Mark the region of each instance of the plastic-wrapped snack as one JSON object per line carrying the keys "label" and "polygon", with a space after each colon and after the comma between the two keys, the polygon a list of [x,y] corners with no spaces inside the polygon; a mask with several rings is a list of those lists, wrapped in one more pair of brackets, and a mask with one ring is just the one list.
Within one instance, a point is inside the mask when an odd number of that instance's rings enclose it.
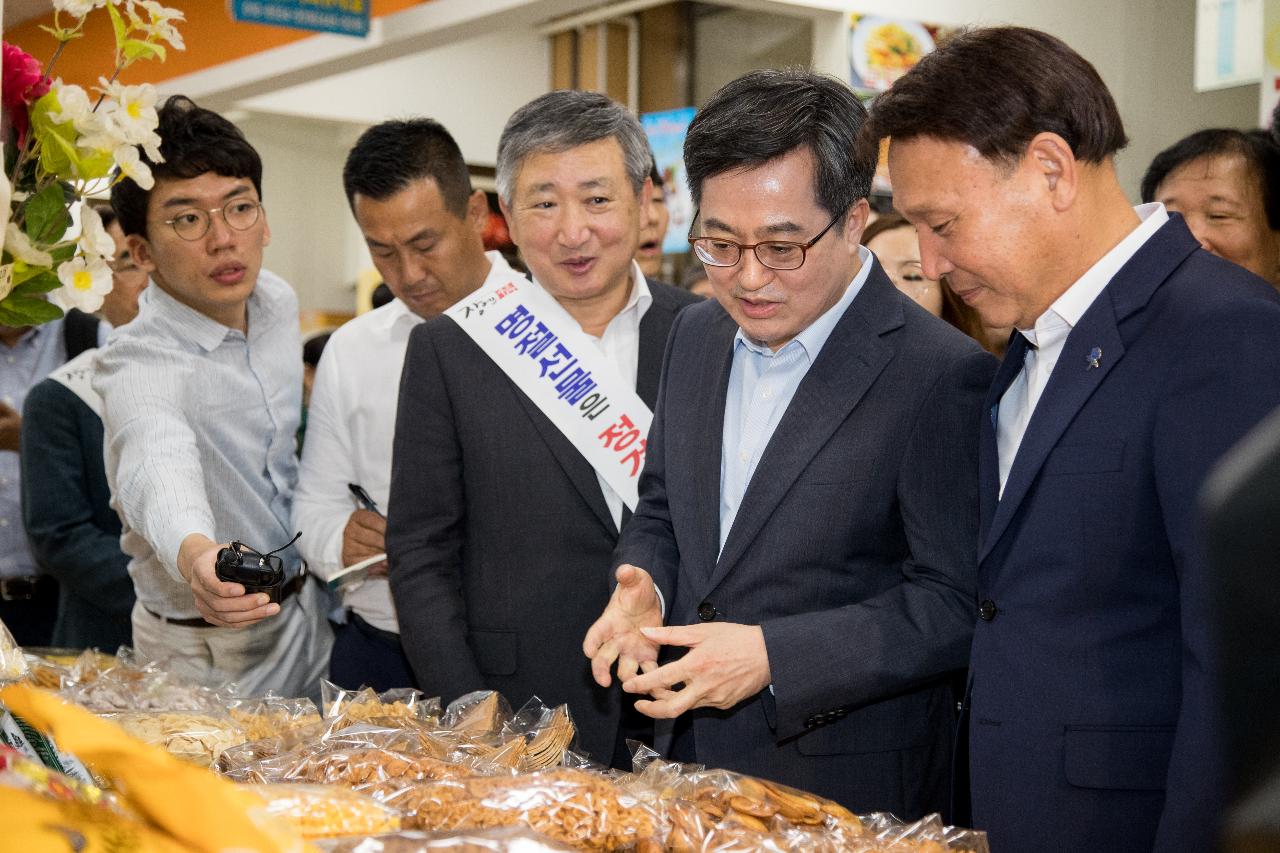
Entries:
{"label": "plastic-wrapped snack", "polygon": [[512,765],[523,771],[529,772],[561,765],[576,736],[576,728],[571,719],[567,705],[562,705],[552,709],[545,706],[537,697],[533,697],[503,728],[503,735],[509,740],[517,738],[526,742],[526,748],[520,752],[518,763]]}
{"label": "plastic-wrapped snack", "polygon": [[315,705],[309,698],[282,698],[269,695],[261,698],[234,700],[229,707],[230,716],[240,725],[249,741],[254,741],[281,736],[286,737],[297,730],[320,723],[321,717]]}
{"label": "plastic-wrapped snack", "polygon": [[243,785],[242,789],[252,793],[264,800],[266,813],[276,818],[284,820],[305,838],[315,838],[378,834],[400,830],[400,818],[398,812],[367,795],[338,786],[282,783],[259,785]]}
{"label": "plastic-wrapped snack", "polygon": [[356,748],[330,751],[307,756],[283,771],[282,778],[315,783],[341,784],[353,787],[373,785],[399,787],[412,783],[465,778],[476,773],[475,768],[426,756],[416,756],[392,750],[376,748]]}
{"label": "plastic-wrapped snack", "polygon": [[966,853],[990,853],[985,832],[945,826],[939,814],[932,814],[909,824],[888,813],[873,813],[862,818],[866,834],[874,838],[882,845],[881,849],[895,853],[943,853],[947,851],[962,851]]}
{"label": "plastic-wrapped snack", "polygon": [[161,747],[172,755],[212,769],[224,750],[245,742],[245,734],[230,717],[180,712],[149,711],[104,713],[99,715],[117,724],[129,734],[145,743]]}
{"label": "plastic-wrapped snack", "polygon": [[22,651],[5,625],[0,620],[0,683],[22,679],[28,675],[28,664]]}
{"label": "plastic-wrapped snack", "polygon": [[449,704],[441,721],[442,727],[457,734],[474,736],[500,732],[504,726],[513,716],[510,706],[504,697],[493,691],[476,691],[459,697]]}
{"label": "plastic-wrapped snack", "polygon": [[317,846],[326,853],[429,853],[433,851],[449,851],[453,853],[560,853],[577,849],[555,841],[525,828],[506,827],[494,829],[439,833],[403,832],[361,839],[342,839],[318,842]]}
{"label": "plastic-wrapped snack", "polygon": [[607,850],[629,848],[656,837],[659,823],[654,812],[602,775],[564,768],[515,777],[475,777],[460,781],[428,783],[411,786],[387,798],[387,802],[401,809],[409,826],[433,831],[522,825],[556,840],[582,847]]}
{"label": "plastic-wrapped snack", "polygon": [[210,688],[185,682],[164,670],[162,664],[150,663],[140,667],[126,662],[123,658],[114,666],[98,673],[97,677],[66,686],[60,693],[63,697],[83,707],[96,711],[167,711],[218,714],[226,712],[228,697]]}
{"label": "plastic-wrapped snack", "polygon": [[368,688],[352,691],[341,688],[325,680],[321,685],[322,691],[322,702],[325,717],[342,723],[341,728],[348,725],[367,724],[390,727],[413,724],[435,724],[440,716],[440,703],[438,698],[424,698],[419,691],[408,689],[393,689],[379,694]]}

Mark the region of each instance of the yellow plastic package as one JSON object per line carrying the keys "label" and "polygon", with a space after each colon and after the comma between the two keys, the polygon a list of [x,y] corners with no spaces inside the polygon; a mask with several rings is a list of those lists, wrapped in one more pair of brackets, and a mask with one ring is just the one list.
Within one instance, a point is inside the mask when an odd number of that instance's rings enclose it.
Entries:
{"label": "yellow plastic package", "polygon": [[0,703],[54,740],[60,749],[78,756],[97,777],[110,781],[123,812],[105,809],[77,798],[52,798],[30,788],[0,786],[0,812],[6,815],[4,834],[6,847],[30,853],[49,851],[192,851],[196,853],[228,853],[232,851],[259,851],[263,853],[302,853],[313,850],[292,829],[267,815],[261,800],[208,771],[180,761],[160,749],[135,741],[114,725],[43,690],[21,684],[0,688]]}

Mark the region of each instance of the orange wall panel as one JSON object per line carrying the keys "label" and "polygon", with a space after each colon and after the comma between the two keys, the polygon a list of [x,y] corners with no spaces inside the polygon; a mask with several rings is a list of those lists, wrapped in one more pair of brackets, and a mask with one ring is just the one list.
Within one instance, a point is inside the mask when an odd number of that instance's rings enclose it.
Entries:
{"label": "orange wall panel", "polygon": [[[125,83],[157,82],[196,72],[310,37],[312,32],[281,27],[236,22],[231,18],[230,0],[168,0],[168,4],[185,12],[186,21],[177,26],[187,46],[185,51],[170,50],[166,62],[140,61],[125,70],[119,78]],[[108,76],[113,67],[114,41],[109,17],[104,10],[94,10],[86,23],[83,37],[70,42],[53,70],[54,75],[62,77],[64,81],[85,86],[96,85],[99,76]],[[45,64],[56,47],[55,39],[38,27],[53,25],[51,14],[22,23],[4,33],[4,40],[20,47]],[[373,17],[386,16],[431,0],[371,0]]]}

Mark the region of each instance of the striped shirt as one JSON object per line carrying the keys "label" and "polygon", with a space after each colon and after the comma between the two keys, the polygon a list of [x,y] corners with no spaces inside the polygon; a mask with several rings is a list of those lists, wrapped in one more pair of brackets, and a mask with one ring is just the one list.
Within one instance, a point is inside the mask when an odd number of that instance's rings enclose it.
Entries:
{"label": "striped shirt", "polygon": [[[129,569],[141,604],[156,614],[173,618],[198,617],[190,587],[177,570],[177,557],[181,542],[195,532],[219,542],[237,540],[267,552],[291,540],[290,509],[297,473],[295,438],[301,409],[302,361],[296,296],[286,281],[263,270],[248,304],[248,335],[220,324],[153,286],[143,291],[138,319],[114,332],[99,355],[94,389],[103,397],[106,471],[112,492],[112,504],[123,521],[121,547],[131,558]],[[280,553],[291,576],[301,562],[294,546]]]}

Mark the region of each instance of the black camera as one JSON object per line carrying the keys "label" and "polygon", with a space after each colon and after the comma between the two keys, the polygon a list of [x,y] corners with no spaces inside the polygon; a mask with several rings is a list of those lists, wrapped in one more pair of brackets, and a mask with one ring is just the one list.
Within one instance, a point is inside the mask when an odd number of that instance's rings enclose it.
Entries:
{"label": "black camera", "polygon": [[286,545],[269,553],[261,553],[238,541],[233,541],[229,547],[224,547],[218,552],[215,565],[215,573],[219,580],[242,584],[247,594],[268,593],[270,602],[280,603],[285,579],[283,560],[275,553],[294,544],[300,533]]}

